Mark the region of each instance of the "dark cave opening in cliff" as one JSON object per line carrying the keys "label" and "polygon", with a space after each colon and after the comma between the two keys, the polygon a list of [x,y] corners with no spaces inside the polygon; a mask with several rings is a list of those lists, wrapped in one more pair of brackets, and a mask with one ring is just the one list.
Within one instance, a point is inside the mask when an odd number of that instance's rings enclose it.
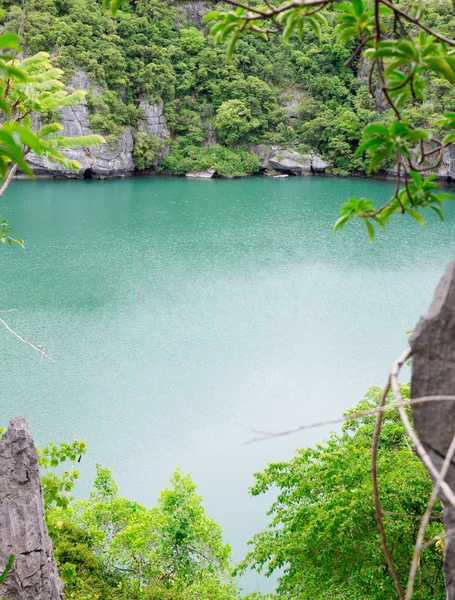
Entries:
{"label": "dark cave opening in cliff", "polygon": [[93,169],[89,168],[85,170],[83,176],[84,179],[93,179],[94,175]]}

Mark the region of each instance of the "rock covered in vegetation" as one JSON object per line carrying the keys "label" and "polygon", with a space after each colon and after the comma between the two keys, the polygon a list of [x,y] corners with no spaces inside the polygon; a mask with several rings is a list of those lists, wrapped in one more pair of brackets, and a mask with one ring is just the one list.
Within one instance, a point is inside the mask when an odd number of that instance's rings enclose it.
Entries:
{"label": "rock covered in vegetation", "polygon": [[[436,174],[441,181],[451,183],[455,181],[455,150],[454,146],[445,147],[441,162],[437,168],[438,169],[430,169],[426,172],[422,171],[423,177],[432,174]],[[383,174],[387,177],[395,178],[398,172],[398,167],[396,164],[394,167],[387,169],[381,169],[378,173]],[[431,161],[423,163],[426,166],[430,166],[438,160],[432,157]]]}
{"label": "rock covered in vegetation", "polygon": [[[134,139],[131,127],[124,127],[121,133],[114,141],[110,141],[98,147],[89,150],[80,148],[63,152],[68,158],[76,160],[81,164],[81,168],[76,172],[70,171],[58,165],[31,153],[28,160],[37,176],[71,177],[80,178],[85,177],[102,179],[130,175],[135,169],[135,164],[133,158],[133,151]],[[79,104],[62,109],[63,135],[74,136],[90,135],[94,133],[90,126],[88,105],[86,99]],[[164,140],[168,137],[169,133],[163,111],[163,104],[159,102],[151,103],[142,99],[138,106],[143,112],[144,117],[139,124],[140,129],[149,135],[154,135]],[[73,74],[68,87],[73,90],[80,89],[89,90],[94,97],[99,96],[102,91],[101,87],[92,85],[86,72],[78,70]],[[166,149],[161,154],[166,155]]]}
{"label": "rock covered in vegetation", "polygon": [[323,173],[329,168],[329,164],[318,155],[314,153],[302,154],[295,151],[285,149],[279,146],[271,146],[259,145],[252,148],[254,152],[259,158],[261,171],[272,170],[283,173],[300,176],[309,175],[316,173]]}
{"label": "rock covered in vegetation", "polygon": [[0,598],[4,597],[8,600],[61,600],[63,596],[63,586],[59,577],[53,554],[52,543],[49,537],[45,521],[42,491],[37,452],[24,417],[20,416],[12,419],[9,426],[0,441],[0,572],[5,567],[11,554],[15,555],[13,566],[0,588]]}

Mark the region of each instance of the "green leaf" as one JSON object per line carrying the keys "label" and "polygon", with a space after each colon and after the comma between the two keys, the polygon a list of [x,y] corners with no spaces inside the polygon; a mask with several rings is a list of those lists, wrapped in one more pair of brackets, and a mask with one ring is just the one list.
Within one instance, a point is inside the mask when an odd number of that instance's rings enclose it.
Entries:
{"label": "green leaf", "polygon": [[366,126],[363,132],[363,137],[365,138],[374,135],[379,135],[388,136],[390,132],[389,133],[389,129],[386,126],[379,123],[373,123],[371,124]]}
{"label": "green leaf", "polygon": [[227,60],[231,60],[235,50],[235,47],[240,36],[240,32],[236,32],[231,38],[227,49]]}
{"label": "green leaf", "polygon": [[372,224],[369,220],[370,219],[365,218],[364,221],[367,229],[370,242],[372,242],[374,238],[375,233],[374,228]]}
{"label": "green leaf", "polygon": [[5,580],[13,565],[15,559],[15,555],[14,554],[10,554],[9,558],[4,570],[0,573],[0,584],[3,584]]}
{"label": "green leaf", "polygon": [[412,217],[423,227],[424,225],[424,220],[420,214],[420,213],[415,210],[407,208],[405,209],[407,213]]}
{"label": "green leaf", "polygon": [[339,229],[342,229],[346,222],[351,219],[353,215],[349,214],[342,215],[344,216],[339,217],[335,223],[333,228],[333,232],[335,232]]}
{"label": "green leaf", "polygon": [[416,171],[412,169],[410,169],[410,174],[417,187],[422,187],[422,178],[419,172]]}
{"label": "green leaf", "polygon": [[443,213],[439,207],[434,206],[430,206],[431,209],[437,213],[441,221],[444,221],[444,217]]}
{"label": "green leaf", "polygon": [[18,36],[13,33],[4,33],[0,35],[0,47],[1,49],[5,48],[9,48],[20,52],[19,40]]}
{"label": "green leaf", "polygon": [[450,133],[443,138],[442,143],[445,147],[446,146],[453,143],[455,140],[455,133]]}

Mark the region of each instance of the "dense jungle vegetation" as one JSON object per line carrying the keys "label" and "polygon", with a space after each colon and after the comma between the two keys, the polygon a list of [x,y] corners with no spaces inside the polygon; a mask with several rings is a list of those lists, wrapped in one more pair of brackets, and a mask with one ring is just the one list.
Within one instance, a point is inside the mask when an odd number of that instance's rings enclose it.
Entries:
{"label": "dense jungle vegetation", "polygon": [[[227,60],[225,46],[216,46],[208,31],[211,23],[193,22],[186,5],[155,0],[141,0],[124,2],[115,19],[95,0],[28,0],[23,31],[23,48],[28,55],[41,51],[49,52],[68,77],[76,67],[87,71],[93,84],[102,88],[101,93],[91,93],[88,98],[92,128],[112,141],[126,125],[136,128],[142,113],[138,106],[141,98],[163,101],[172,139],[170,156],[162,158],[160,168],[176,173],[205,168],[216,162],[224,174],[244,174],[258,170],[258,158],[249,152],[253,144],[275,144],[303,152],[318,151],[330,164],[335,175],[366,170],[365,157],[353,156],[365,125],[371,121],[391,119],[390,110],[384,110],[369,96],[365,66],[358,58],[345,66],[356,42],[338,43],[335,31],[337,15],[333,9],[322,11],[330,26],[322,28],[320,39],[308,25],[304,28],[302,42],[295,35],[285,42],[276,37],[266,41],[251,33],[239,40],[232,61]],[[422,106],[410,102],[404,110],[413,120],[435,127],[434,116],[455,105],[449,82],[429,75],[431,101]],[[454,25],[451,2],[444,0],[433,3],[426,7],[425,20],[442,33],[450,33]],[[133,156],[139,169],[151,167],[161,147],[158,138],[138,132]],[[22,9],[12,0],[2,0],[0,24],[7,31],[19,31]]]}

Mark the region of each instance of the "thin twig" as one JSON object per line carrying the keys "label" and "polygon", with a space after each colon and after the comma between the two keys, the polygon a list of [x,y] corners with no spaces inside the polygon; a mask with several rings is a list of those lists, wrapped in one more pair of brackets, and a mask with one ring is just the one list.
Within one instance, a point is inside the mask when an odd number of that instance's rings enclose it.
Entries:
{"label": "thin twig", "polygon": [[[382,515],[382,509],[380,500],[378,478],[378,456],[379,438],[383,416],[383,412],[379,412],[377,416],[372,445],[372,455],[371,472],[373,488],[373,495],[376,519],[381,542],[381,546],[398,594],[399,600],[404,600],[404,594],[387,542]],[[398,373],[402,365],[409,357],[412,349],[408,348],[406,352],[394,363],[380,401],[380,407],[384,406],[389,391],[391,386],[392,374]],[[402,406],[399,410],[405,410]]]}
{"label": "thin twig", "polygon": [[391,3],[386,0],[379,0],[381,4],[390,8],[394,13],[399,15],[408,21],[413,23],[431,35],[444,42],[451,46],[455,46],[455,41],[440,34],[426,25],[420,20],[410,15],[396,6],[396,5]]}
{"label": "thin twig", "polygon": [[17,170],[18,166],[17,164],[14,164],[11,169],[10,169],[6,178],[1,188],[0,189],[0,198],[3,196],[10,184]]}
{"label": "thin twig", "polygon": [[243,4],[235,0],[225,0],[226,3],[234,6],[243,8],[250,11],[248,14],[239,16],[240,19],[253,20],[274,19],[272,18],[293,8],[300,8],[324,6],[335,1],[333,0],[308,0],[302,1],[298,0],[294,0],[283,5],[262,11]]}
{"label": "thin twig", "polygon": [[352,61],[362,50],[367,43],[373,39],[374,39],[374,35],[371,35],[364,39],[363,39],[348,59],[344,62],[344,66],[347,67]]}
{"label": "thin twig", "polygon": [[435,395],[433,396],[426,396],[404,400],[401,402],[393,402],[371,409],[327,420],[314,422],[296,427],[291,429],[275,432],[261,430],[245,425],[241,424],[242,427],[253,433],[259,434],[261,437],[254,438],[244,443],[249,444],[264,441],[271,438],[287,436],[295,434],[308,429],[325,426],[339,424],[345,422],[379,414],[391,410],[412,405],[436,401],[455,401],[455,395]]}
{"label": "thin twig", "polygon": [[25,338],[21,336],[11,329],[5,321],[0,317],[0,323],[14,336],[22,342],[29,346],[34,350],[39,353],[45,358],[51,361],[51,362],[55,362],[50,356],[39,347],[35,345]]}
{"label": "thin twig", "polygon": [[[382,510],[382,514],[386,516],[391,516],[395,517],[411,519],[416,520],[421,520],[422,518],[421,516],[415,515],[410,515],[396,512],[386,511]],[[430,515],[430,520],[441,520],[440,516],[434,515]]]}

